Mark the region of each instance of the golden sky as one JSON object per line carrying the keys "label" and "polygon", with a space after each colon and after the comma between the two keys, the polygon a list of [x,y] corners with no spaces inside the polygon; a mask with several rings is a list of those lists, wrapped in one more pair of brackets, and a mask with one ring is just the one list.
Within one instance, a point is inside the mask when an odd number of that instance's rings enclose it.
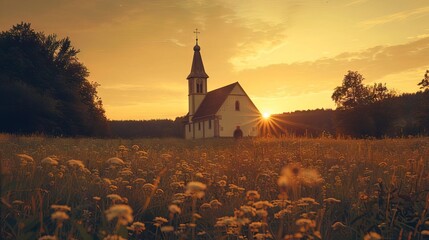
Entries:
{"label": "golden sky", "polygon": [[288,111],[335,107],[330,97],[334,88],[340,84],[347,70],[356,70],[364,75],[366,84],[382,82],[402,93],[418,91],[418,85],[429,65],[429,0],[206,0],[179,1],[172,0],[0,0],[0,30],[4,31],[22,21],[32,23],[33,28],[48,34],[55,33],[60,37],[70,37],[74,46],[81,50],[79,59],[88,67],[90,74],[89,80],[100,83],[99,92],[109,119],[138,119],[173,118],[187,114],[187,76],[190,70],[195,42],[194,28],[198,28],[202,56],[206,71],[210,77],[207,84],[210,91],[238,80],[261,112],[279,113]]}

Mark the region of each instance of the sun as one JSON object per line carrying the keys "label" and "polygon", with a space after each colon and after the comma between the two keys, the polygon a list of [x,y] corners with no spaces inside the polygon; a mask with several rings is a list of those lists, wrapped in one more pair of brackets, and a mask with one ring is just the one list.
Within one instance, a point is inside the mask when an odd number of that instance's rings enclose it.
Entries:
{"label": "sun", "polygon": [[263,119],[268,120],[270,118],[271,114],[267,112],[264,112],[262,115]]}

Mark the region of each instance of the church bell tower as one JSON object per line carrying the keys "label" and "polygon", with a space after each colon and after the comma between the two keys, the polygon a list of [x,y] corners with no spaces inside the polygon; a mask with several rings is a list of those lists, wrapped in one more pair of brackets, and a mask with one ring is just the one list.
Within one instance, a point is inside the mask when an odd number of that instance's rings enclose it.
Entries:
{"label": "church bell tower", "polygon": [[188,82],[188,91],[189,113],[189,117],[188,121],[191,122],[194,115],[201,103],[205,97],[207,92],[207,80],[208,76],[205,71],[202,59],[200,52],[200,47],[198,44],[198,28],[194,32],[196,35],[196,44],[193,48],[194,52],[192,64],[191,71],[187,78]]}

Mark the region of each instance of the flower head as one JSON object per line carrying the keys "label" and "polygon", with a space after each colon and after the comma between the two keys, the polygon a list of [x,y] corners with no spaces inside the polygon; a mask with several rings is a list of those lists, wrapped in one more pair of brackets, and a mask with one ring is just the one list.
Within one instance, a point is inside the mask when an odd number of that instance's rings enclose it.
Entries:
{"label": "flower head", "polygon": [[307,186],[314,186],[319,184],[324,181],[316,169],[309,169],[303,168],[298,164],[291,164],[283,169],[281,174],[279,178],[278,179],[278,185],[283,188],[293,187],[297,186],[301,184]]}
{"label": "flower head", "polygon": [[53,220],[62,221],[69,219],[69,218],[68,214],[62,211],[58,211],[54,212],[51,216],[52,221]]}
{"label": "flower head", "polygon": [[206,190],[207,186],[201,182],[193,181],[194,182],[189,182],[186,187],[186,194],[194,198],[200,198],[204,197],[205,193],[203,192]]}
{"label": "flower head", "polygon": [[110,221],[116,218],[118,219],[118,224],[125,225],[132,222],[133,221],[133,217],[132,215],[133,211],[131,207],[127,205],[123,204],[117,204],[119,205],[114,205],[109,208],[109,209],[105,211],[106,216],[108,221]]}
{"label": "flower head", "polygon": [[123,165],[125,164],[123,160],[117,157],[114,157],[110,158],[105,162],[109,165]]}
{"label": "flower head", "polygon": [[58,165],[58,161],[51,157],[48,157],[44,158],[41,162],[42,165],[46,167],[51,166],[56,166]]}
{"label": "flower head", "polygon": [[67,164],[73,169],[84,169],[85,167],[82,161],[80,160],[71,160],[67,161]]}
{"label": "flower head", "polygon": [[57,205],[53,204],[55,205],[51,205],[51,208],[55,210],[56,211],[61,211],[65,212],[67,211],[71,211],[71,207],[70,207],[66,205]]}
{"label": "flower head", "polygon": [[166,218],[160,217],[154,217],[156,218],[152,221],[156,222],[154,224],[154,226],[159,227],[165,223],[169,222],[168,221]]}
{"label": "flower head", "polygon": [[382,239],[380,234],[379,234],[375,232],[371,232],[367,233],[364,237],[364,240],[380,240]]}
{"label": "flower head", "polygon": [[145,230],[146,228],[144,223],[140,222],[136,221],[138,222],[133,222],[133,224],[129,227],[127,228],[132,231],[133,231],[137,234],[139,234]]}
{"label": "flower head", "polygon": [[174,231],[174,227],[172,226],[162,226],[160,230],[162,231],[160,232],[170,232]]}
{"label": "flower head", "polygon": [[181,209],[175,204],[173,204],[168,207],[169,211],[173,214],[177,214],[175,213],[179,214],[181,213]]}
{"label": "flower head", "polygon": [[249,190],[251,191],[247,191],[246,196],[247,199],[251,201],[254,201],[260,199],[260,195],[257,191],[253,190]]}

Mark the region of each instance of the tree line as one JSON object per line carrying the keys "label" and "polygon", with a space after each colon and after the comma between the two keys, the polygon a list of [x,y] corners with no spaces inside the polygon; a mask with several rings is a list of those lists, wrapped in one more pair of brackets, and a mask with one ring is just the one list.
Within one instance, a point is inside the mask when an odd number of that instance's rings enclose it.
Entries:
{"label": "tree line", "polygon": [[399,95],[394,91],[387,88],[386,84],[376,83],[372,85],[363,85],[364,78],[358,71],[350,71],[345,75],[341,86],[335,87],[332,97],[337,106],[336,110],[326,110],[322,109],[302,111],[274,115],[272,120],[277,124],[272,124],[272,130],[266,133],[268,135],[281,136],[305,136],[309,137],[332,136],[341,136],[358,138],[373,137],[379,138],[384,137],[396,137],[429,135],[429,70],[427,70],[423,78],[418,84],[422,90],[415,93],[408,93]]}
{"label": "tree line", "polygon": [[0,33],[0,132],[19,134],[28,134],[41,133],[50,135],[71,136],[81,135],[86,136],[104,136],[108,131],[107,121],[101,100],[97,93],[98,84],[87,80],[89,73],[86,67],[79,60],[77,55],[80,51],[71,46],[70,38],[58,39],[56,35],[47,35],[42,32],[35,32],[29,23],[22,23],[14,26],[9,30]]}
{"label": "tree line", "polygon": [[178,117],[174,120],[167,119],[149,120],[117,120],[109,121],[110,137],[119,138],[164,138],[169,137],[184,138],[184,132],[183,117]]}

